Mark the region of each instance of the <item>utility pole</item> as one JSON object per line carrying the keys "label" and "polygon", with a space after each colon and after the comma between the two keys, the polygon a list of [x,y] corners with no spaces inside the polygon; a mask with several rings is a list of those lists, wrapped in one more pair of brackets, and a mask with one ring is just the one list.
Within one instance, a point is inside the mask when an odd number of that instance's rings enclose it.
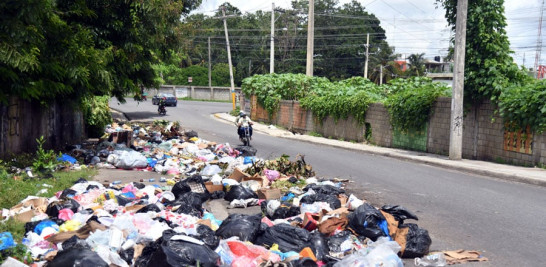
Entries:
{"label": "utility pole", "polygon": [[368,78],[368,66],[369,50],[369,33],[367,33],[366,51],[366,58],[364,70],[364,78]]}
{"label": "utility pole", "polygon": [[234,80],[232,64],[230,49],[229,39],[228,34],[226,18],[233,17],[235,17],[235,15],[226,16],[225,13],[225,7],[222,7],[222,17],[225,31],[226,44],[228,57],[229,70],[230,76],[230,83],[231,87],[232,101],[233,109],[234,111],[236,106],[235,101],[235,97]]}
{"label": "utility pole", "polygon": [[380,65],[380,85],[382,85],[383,81],[383,65]]}
{"label": "utility pole", "polygon": [[539,22],[538,29],[537,42],[534,68],[535,74],[535,78],[539,79],[538,78],[538,72],[541,55],[542,43],[542,33],[541,33],[543,17],[544,5],[544,0],[542,2]]}
{"label": "utility pole", "polygon": [[251,69],[252,63],[250,58],[249,61],[248,76],[252,75],[251,74]]}
{"label": "utility pole", "polygon": [[313,76],[313,66],[314,44],[314,0],[309,0],[309,5],[308,26],[307,51],[307,55],[306,74],[308,76]]}
{"label": "utility pole", "polygon": [[271,29],[270,52],[270,73],[274,73],[274,36],[275,12],[275,7],[274,3],[272,3],[271,22]]}
{"label": "utility pole", "polygon": [[458,160],[462,159],[463,124],[463,108],[464,72],[466,37],[466,28],[467,16],[468,0],[458,0],[457,6],[456,23],[455,48],[454,55],[455,62],[454,63],[453,91],[452,95],[451,112],[450,138],[449,153],[449,158],[452,160]]}
{"label": "utility pole", "polygon": [[213,87],[212,86],[211,79],[211,50],[210,41],[210,37],[208,37],[208,74],[209,88]]}

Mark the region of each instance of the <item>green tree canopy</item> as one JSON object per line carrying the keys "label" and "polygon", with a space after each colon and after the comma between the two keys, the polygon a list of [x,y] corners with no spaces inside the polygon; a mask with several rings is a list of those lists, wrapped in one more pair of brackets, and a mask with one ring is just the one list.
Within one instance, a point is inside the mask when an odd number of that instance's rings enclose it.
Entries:
{"label": "green tree canopy", "polygon": [[43,102],[57,98],[70,98],[77,99],[91,95],[114,95],[120,98],[126,93],[139,91],[141,85],[154,86],[156,74],[151,65],[169,54],[169,50],[177,47],[180,42],[180,16],[186,14],[200,4],[201,0],[186,0],[182,1],[162,0],[139,1],[135,0],[84,0],[80,1],[58,0],[33,0],[25,1],[8,0],[0,2],[0,81],[3,85],[0,94],[0,100],[6,101],[8,96],[17,96],[27,99],[37,99]]}

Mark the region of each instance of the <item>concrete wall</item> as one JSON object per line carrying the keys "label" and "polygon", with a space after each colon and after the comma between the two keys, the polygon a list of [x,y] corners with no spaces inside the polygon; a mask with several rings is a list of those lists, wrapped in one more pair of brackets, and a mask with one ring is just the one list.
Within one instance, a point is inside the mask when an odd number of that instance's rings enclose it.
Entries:
{"label": "concrete wall", "polygon": [[[370,125],[371,131],[371,138],[369,141],[373,144],[380,146],[387,147],[392,147],[392,127],[390,122],[390,118],[387,110],[382,104],[376,103],[372,103],[367,109],[365,122]],[[367,130],[370,131],[370,129]]]}
{"label": "concrete wall", "polygon": [[[163,85],[158,89],[147,89],[149,97],[153,97],[155,95],[159,93],[169,93],[173,94],[178,98],[182,98],[189,97],[193,99],[208,100],[215,100],[232,101],[231,96],[230,87],[205,87],[195,86],[173,85]],[[235,88],[236,94],[239,94],[241,90],[240,88]]]}
{"label": "concrete wall", "polygon": [[51,103],[47,108],[37,103],[11,98],[7,106],[0,104],[0,158],[8,157],[14,154],[25,152],[34,152],[37,146],[36,139],[43,135],[46,140],[45,148],[63,148],[67,145],[76,144],[80,142],[85,137],[84,122],[82,112],[78,110],[76,105],[66,102],[61,103],[57,102]]}
{"label": "concrete wall", "polygon": [[[327,117],[320,122],[310,111],[301,108],[298,101],[281,101],[279,110],[270,117],[266,110],[258,103],[256,96],[251,96],[251,118],[254,120],[279,125],[290,130],[303,133],[315,132],[327,137],[346,140],[364,141],[366,131],[371,131],[371,136],[368,141],[373,144],[385,147],[400,147],[424,151],[437,154],[448,155],[449,149],[451,102],[451,98],[439,98],[435,103],[426,131],[418,135],[414,133],[403,134],[397,133],[395,139],[387,109],[381,104],[375,103],[370,105],[366,114],[365,125],[358,124],[351,115],[348,119],[340,119],[336,123],[332,117]],[[532,142],[528,141],[530,148],[527,152],[518,152],[506,150],[506,143],[505,132],[502,119],[495,114],[495,108],[489,101],[483,104],[466,111],[463,122],[463,158],[510,163],[521,165],[534,165],[541,164],[546,165],[546,132],[541,134],[533,134]],[[524,142],[520,141],[522,148]]]}

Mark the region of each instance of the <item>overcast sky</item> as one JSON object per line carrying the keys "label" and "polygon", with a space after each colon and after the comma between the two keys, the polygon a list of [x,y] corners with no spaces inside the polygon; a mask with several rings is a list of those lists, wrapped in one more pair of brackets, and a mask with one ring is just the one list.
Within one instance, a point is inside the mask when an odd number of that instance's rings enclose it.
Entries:
{"label": "overcast sky", "polygon": [[[444,11],[442,7],[436,8],[434,0],[357,0],[370,12],[374,14],[380,19],[382,27],[386,30],[388,43],[395,48],[396,53],[406,56],[412,53],[425,53],[425,57],[431,59],[437,55],[446,56],[451,32],[444,17]],[[523,64],[524,58],[526,67],[533,67],[535,62],[538,29],[542,0],[505,0],[505,15],[507,19],[507,31],[514,59],[519,64]],[[201,7],[192,13],[204,13],[211,16],[221,3],[228,2],[239,9],[244,13],[260,10],[271,11],[271,0],[203,0]],[[292,0],[275,0],[275,6],[285,8],[289,8]],[[541,57],[540,64],[546,64],[546,50]],[[340,4],[351,2],[349,0],[339,0]]]}

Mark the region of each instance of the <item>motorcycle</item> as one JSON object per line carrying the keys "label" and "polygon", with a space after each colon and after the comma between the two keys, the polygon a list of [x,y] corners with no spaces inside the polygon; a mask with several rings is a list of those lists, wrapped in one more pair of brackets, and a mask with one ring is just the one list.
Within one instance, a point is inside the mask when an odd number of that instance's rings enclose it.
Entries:
{"label": "motorcycle", "polygon": [[165,106],[161,106],[161,104],[158,108],[158,111],[159,115],[166,115],[166,111]]}
{"label": "motorcycle", "polygon": [[250,127],[246,126],[244,126],[240,128],[243,134],[242,134],[240,138],[243,143],[244,146],[250,146],[251,135],[250,134]]}

